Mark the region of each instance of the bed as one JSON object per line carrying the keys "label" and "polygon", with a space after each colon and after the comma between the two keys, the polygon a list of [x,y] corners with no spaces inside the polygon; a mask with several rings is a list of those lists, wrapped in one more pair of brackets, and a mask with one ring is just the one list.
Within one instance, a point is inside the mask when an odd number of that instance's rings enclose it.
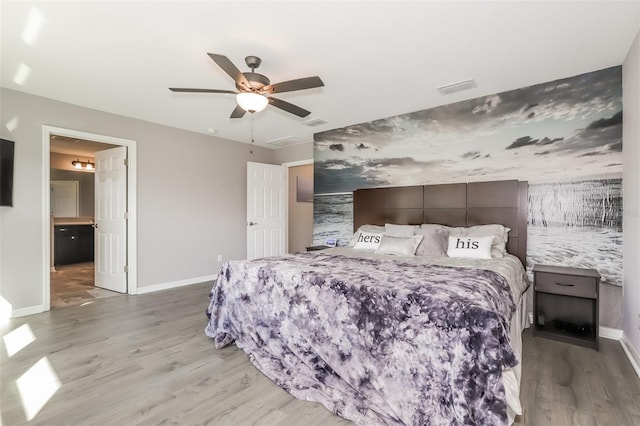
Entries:
{"label": "bed", "polygon": [[[275,257],[225,263],[211,291],[206,332],[218,348],[234,343],[246,352],[251,362],[275,383],[299,399],[317,401],[336,414],[362,425],[385,424],[509,424],[521,410],[518,398],[521,351],[521,332],[525,322],[523,296],[529,285],[522,265],[526,258],[526,182],[502,181],[459,184],[367,189],[354,191],[354,241],[347,247]],[[415,231],[444,225],[452,229],[485,229],[481,225],[502,224],[510,230],[503,244],[505,251],[499,258],[483,259],[426,254],[418,256],[357,248],[367,227],[413,225]],[[389,233],[382,238],[386,245],[408,242],[409,236],[394,238]]]}

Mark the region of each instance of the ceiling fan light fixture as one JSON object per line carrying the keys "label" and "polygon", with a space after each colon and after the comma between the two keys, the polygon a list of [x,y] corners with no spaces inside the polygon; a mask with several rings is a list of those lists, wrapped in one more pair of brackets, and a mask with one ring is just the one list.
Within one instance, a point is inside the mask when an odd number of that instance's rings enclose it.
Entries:
{"label": "ceiling fan light fixture", "polygon": [[241,93],[237,94],[236,99],[239,106],[246,111],[253,113],[263,111],[267,106],[269,102],[266,97],[256,93]]}
{"label": "ceiling fan light fixture", "polygon": [[208,93],[235,94],[237,98],[237,105],[233,110],[230,116],[231,119],[240,119],[248,112],[252,113],[262,111],[269,105],[302,118],[307,117],[311,112],[283,100],[270,96],[274,94],[324,87],[323,81],[317,76],[295,79],[272,84],[266,76],[255,72],[262,60],[256,56],[249,56],[244,59],[251,72],[242,72],[224,55],[213,53],[208,53],[209,57],[230,77],[234,80],[237,91],[214,89],[182,88],[172,87],[168,89],[173,92],[194,93]]}

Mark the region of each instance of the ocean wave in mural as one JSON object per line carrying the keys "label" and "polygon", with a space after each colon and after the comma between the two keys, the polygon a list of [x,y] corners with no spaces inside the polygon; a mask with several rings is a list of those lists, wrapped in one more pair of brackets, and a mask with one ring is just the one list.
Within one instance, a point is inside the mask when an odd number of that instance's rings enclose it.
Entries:
{"label": "ocean wave in mural", "polygon": [[537,184],[530,184],[528,194],[529,207],[528,244],[528,254],[527,261],[529,269],[537,264],[561,265],[575,267],[591,267],[597,269],[602,276],[602,283],[622,286],[622,179],[603,179],[589,181]]}
{"label": "ocean wave in mural", "polygon": [[323,245],[328,238],[336,238],[339,245],[343,246],[347,244],[353,233],[353,197],[351,192],[344,194],[336,194],[314,195],[314,202],[313,245]]}
{"label": "ocean wave in mural", "polygon": [[529,181],[528,267],[538,263],[595,268],[602,274],[604,283],[622,286],[622,82],[621,67],[614,67],[569,78],[316,134],[314,148],[314,243],[322,243],[327,238],[338,238],[339,244],[346,244],[352,233],[352,191],[361,188],[517,179]]}

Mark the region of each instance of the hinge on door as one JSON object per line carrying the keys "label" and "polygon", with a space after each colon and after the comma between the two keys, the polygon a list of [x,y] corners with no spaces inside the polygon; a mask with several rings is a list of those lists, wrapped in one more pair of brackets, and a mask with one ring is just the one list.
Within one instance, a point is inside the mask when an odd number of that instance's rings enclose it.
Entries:
{"label": "hinge on door", "polygon": [[124,219],[127,220],[129,219],[129,213],[128,211],[124,213]]}
{"label": "hinge on door", "polygon": [[128,166],[128,160],[126,157],[124,160],[124,166]]}
{"label": "hinge on door", "polygon": [[129,271],[128,265],[125,265],[124,268],[124,273],[128,273]]}

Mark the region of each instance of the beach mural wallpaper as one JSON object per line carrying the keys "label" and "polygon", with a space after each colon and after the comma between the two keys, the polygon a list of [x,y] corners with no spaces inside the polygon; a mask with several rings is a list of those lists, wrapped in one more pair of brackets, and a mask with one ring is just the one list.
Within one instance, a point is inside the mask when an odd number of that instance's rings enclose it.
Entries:
{"label": "beach mural wallpaper", "polygon": [[[616,310],[622,281],[622,68],[618,66],[563,79],[320,133],[314,134],[314,244],[322,244],[328,238],[337,238],[339,246],[346,244],[352,234],[352,191],[361,188],[517,179],[529,181],[528,268],[536,264],[562,265],[597,269],[602,276],[601,299],[609,297],[609,309]],[[602,325],[619,328],[619,319],[613,318]]]}

